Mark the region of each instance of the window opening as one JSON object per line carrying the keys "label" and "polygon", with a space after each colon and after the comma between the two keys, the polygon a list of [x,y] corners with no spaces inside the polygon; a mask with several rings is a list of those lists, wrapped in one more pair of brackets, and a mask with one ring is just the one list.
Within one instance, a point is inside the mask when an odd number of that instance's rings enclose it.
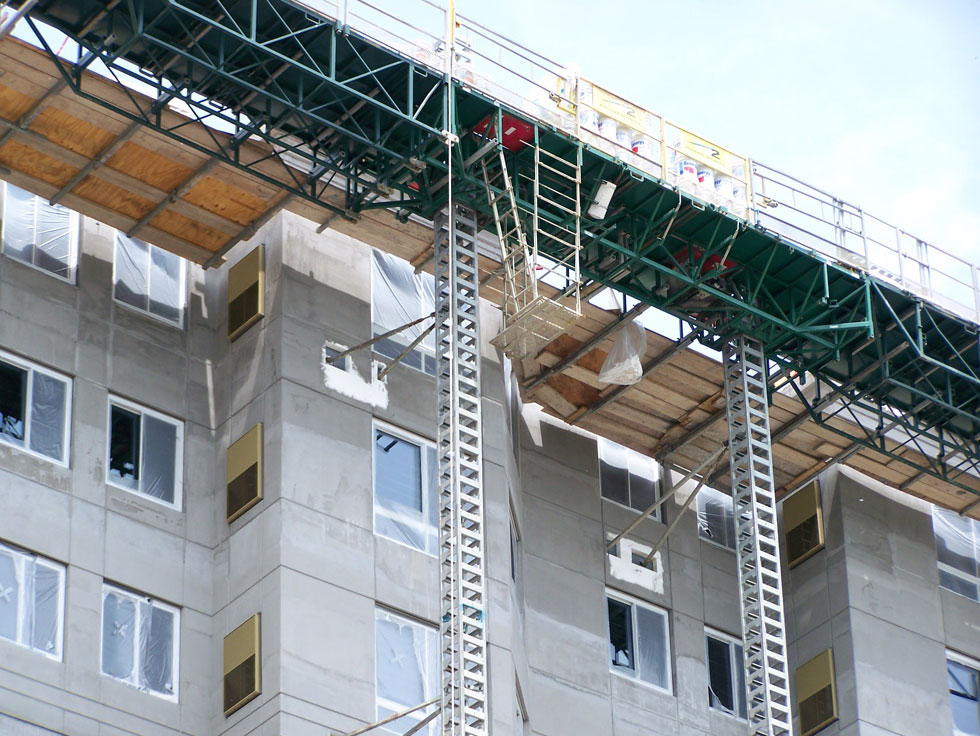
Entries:
{"label": "window opening", "polygon": [[[601,496],[639,511],[643,511],[652,505],[657,499],[659,491],[659,465],[655,460],[632,450],[600,437],[598,441]],[[659,509],[650,516],[660,519]]]}
{"label": "window opening", "polygon": [[68,438],[71,385],[70,379],[4,353],[0,352],[0,441],[53,460],[61,464],[67,464],[68,454]]}
{"label": "window opening", "polygon": [[115,243],[115,263],[114,298],[118,301],[174,324],[181,325],[184,302],[185,263],[181,257],[135,238],[130,238],[123,233],[117,231]]}
{"label": "window opening", "polygon": [[0,543],[0,637],[9,641],[42,653],[50,658],[60,660],[62,655],[65,569],[63,565],[22,550]]}
{"label": "window opening", "polygon": [[975,662],[968,662],[951,656],[947,661],[948,684],[953,721],[953,736],[980,736],[980,670],[980,666]]}
{"label": "window opening", "polygon": [[954,512],[934,506],[932,515],[937,554],[940,586],[974,601],[980,601],[978,593],[980,586],[980,522],[967,517],[963,517]]}
{"label": "window opening", "polygon": [[665,690],[670,690],[670,670],[666,612],[616,597],[607,596],[609,628],[609,651],[612,671],[630,676]]}
{"label": "window opening", "polygon": [[[376,608],[376,681],[377,717],[381,719],[411,708],[438,696],[440,687],[439,650],[439,632],[433,627],[427,626],[381,608]],[[383,729],[402,734],[418,724],[438,706],[432,706],[415,711],[385,725]],[[422,729],[421,733],[433,736],[440,730],[437,718]]]}
{"label": "window opening", "polygon": [[735,549],[735,534],[734,503],[731,495],[705,486],[698,495],[697,502],[698,532],[701,538],[731,549]]}
{"label": "window opening", "polygon": [[378,424],[374,430],[374,461],[375,533],[434,555],[437,542],[436,453],[434,445],[420,439],[410,438],[396,429]]}
{"label": "window opening", "polygon": [[5,188],[3,215],[3,252],[9,256],[68,281],[73,281],[77,262],[79,225],[79,215],[61,205],[52,205],[46,200],[7,182]]}
{"label": "window opening", "polygon": [[747,714],[744,674],[744,656],[742,643],[729,636],[713,633],[706,633],[706,656],[708,676],[708,699],[710,707],[741,719],[745,719]]}
{"label": "window opening", "polygon": [[177,692],[179,613],[178,609],[148,597],[105,584],[103,590],[102,673],[144,691],[176,700]]}
{"label": "window opening", "polygon": [[422,273],[416,274],[411,264],[397,257],[375,250],[373,254],[372,293],[372,324],[375,337],[404,326],[419,319],[419,322],[373,343],[373,351],[395,361],[416,339],[421,341],[407,354],[401,358],[401,362],[423,372],[435,375],[435,340],[434,331],[427,331],[426,318],[434,312],[434,280],[432,274]]}
{"label": "window opening", "polygon": [[111,484],[150,497],[179,508],[182,446],[182,424],[138,406],[113,399],[110,403],[108,471],[106,480]]}

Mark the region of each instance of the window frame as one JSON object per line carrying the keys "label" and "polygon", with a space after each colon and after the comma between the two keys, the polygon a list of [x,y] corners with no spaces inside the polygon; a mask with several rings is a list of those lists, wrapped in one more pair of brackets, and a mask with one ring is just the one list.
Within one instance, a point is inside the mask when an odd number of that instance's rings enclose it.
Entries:
{"label": "window frame", "polygon": [[[4,435],[0,433],[0,443],[35,457],[63,467],[70,467],[71,446],[70,446],[73,409],[73,378],[69,376],[47,368],[29,360],[0,349],[0,361],[27,371],[28,375],[25,390],[25,428],[23,445],[19,445],[4,439]],[[65,409],[62,436],[63,458],[59,460],[30,448],[30,428],[33,423],[32,417],[33,375],[35,371],[66,384]]]}
{"label": "window frame", "polygon": [[[183,485],[183,464],[184,422],[180,420],[110,393],[107,400],[107,432],[105,476],[107,485],[123,490],[177,511],[182,511]],[[113,481],[110,472],[110,465],[112,450],[112,411],[113,405],[123,409],[140,415],[140,438],[138,452],[139,461],[142,465],[145,434],[143,430],[143,415],[174,425],[176,430],[175,441],[174,499],[172,503],[146,493],[142,491],[142,472],[139,479],[139,488],[134,489]]]}
{"label": "window frame", "polygon": [[612,644],[609,636],[608,599],[630,606],[631,610],[632,640],[634,664],[637,660],[640,639],[638,625],[638,618],[633,612],[638,607],[661,616],[664,622],[664,642],[665,654],[664,658],[666,669],[665,676],[666,688],[642,678],[635,664],[632,671],[614,665],[607,655],[607,659],[610,673],[634,681],[643,686],[652,688],[658,691],[673,695],[673,666],[672,659],[670,617],[668,610],[610,588],[605,588],[605,596],[607,600],[606,611],[606,638],[608,646]]}
{"label": "window frame", "polygon": [[741,681],[745,689],[744,664],[744,643],[742,639],[705,625],[705,643],[707,686],[709,690],[709,710],[723,714],[742,722],[747,722],[747,706],[748,696],[746,687],[743,697],[742,703],[738,701],[737,693],[733,693],[736,699],[736,711],[739,704],[745,704],[746,713],[729,712],[722,707],[712,706],[710,700],[711,679],[710,670],[710,661],[708,657],[708,639],[711,638],[728,645],[729,660],[728,660],[730,673],[733,683],[738,683],[740,678],[736,661],[735,663],[734,649],[736,645],[742,647],[742,663]]}
{"label": "window frame", "polygon": [[[432,645],[434,652],[433,673],[423,673],[423,675],[435,676],[434,692],[429,697],[435,697],[440,687],[439,682],[440,653],[441,649],[440,632],[437,626],[376,603],[374,620],[375,658],[374,696],[376,717],[380,719],[385,717],[380,715],[379,707],[397,713],[420,703],[403,704],[382,698],[379,692],[379,675],[377,654],[378,640],[378,623],[381,615],[396,619],[401,622],[426,632],[423,636],[433,635]],[[423,719],[429,709],[420,709],[397,720],[408,719],[417,723]],[[421,734],[438,732],[440,720],[438,716],[422,728]],[[402,733],[382,726],[381,731],[391,733]],[[423,692],[427,685],[423,679]]]}
{"label": "window frame", "polygon": [[[185,318],[187,302],[187,260],[167,250],[141,240],[147,247],[147,257],[148,261],[146,273],[147,279],[147,286],[146,297],[149,306],[150,278],[152,271],[152,255],[153,249],[160,250],[173,256],[180,261],[180,282],[178,288],[180,303],[178,309],[179,315],[177,320],[172,320],[152,312],[149,308],[145,309],[128,303],[117,298],[116,293],[118,270],[118,256],[119,238],[129,237],[123,232],[116,229],[113,244],[112,299],[114,304],[119,305],[134,312],[151,318],[162,324],[182,330],[185,326]],[[139,238],[130,238],[135,241]]]}
{"label": "window frame", "polygon": [[522,578],[523,538],[517,522],[515,511],[512,503],[508,503],[509,537],[510,571],[512,588],[517,589]]}
{"label": "window frame", "polygon": [[[435,362],[436,350],[425,345],[425,339],[402,359],[400,364],[408,367],[422,374],[435,377],[436,372]],[[375,328],[381,324],[376,320],[377,310],[375,288],[375,278],[378,254],[398,258],[376,248],[372,248],[371,262],[370,301],[371,328],[372,338],[384,333],[395,327],[382,328],[381,332],[375,332]],[[400,332],[387,338],[400,346],[401,350],[406,349],[414,339],[403,339],[404,332]],[[379,345],[380,342],[372,346],[372,355],[379,356],[393,362],[396,356],[390,356],[378,350]],[[413,365],[405,359],[414,352],[419,354],[420,366]],[[430,275],[423,271],[415,274],[416,277]],[[417,315],[414,319],[427,316],[429,312]],[[432,312],[435,312],[435,299],[433,297]],[[426,369],[427,364],[433,366],[431,371]],[[434,342],[435,330],[430,333]],[[406,262],[411,269],[411,264]]]}
{"label": "window frame", "polygon": [[[181,609],[174,605],[103,579],[100,618],[100,654],[99,669],[100,675],[124,684],[137,690],[173,702],[179,702],[180,617]],[[141,663],[139,657],[139,645],[142,617],[139,602],[147,602],[152,606],[173,614],[173,634],[171,656],[171,668],[174,692],[170,694],[144,688],[139,685],[138,678]],[[133,667],[130,679],[122,679],[104,671],[103,666],[105,639],[104,635],[105,625],[105,603],[107,592],[127,598],[134,602],[135,616],[133,643],[134,648]]]}
{"label": "window frame", "polygon": [[[952,661],[961,666],[974,670],[978,676],[978,680],[980,680],[980,660],[978,660],[955,651],[946,649],[946,662]],[[947,682],[946,690],[947,696],[947,701],[950,705],[952,711],[952,691],[950,690]],[[980,721],[980,699],[978,699],[978,721]]]}
{"label": "window frame", "polygon": [[[62,205],[56,205],[68,211],[70,216],[69,235],[69,253],[68,276],[64,276],[44,268],[31,261],[30,262],[9,254],[6,249],[7,227],[8,218],[7,213],[10,200],[8,193],[9,187],[18,185],[5,181],[3,189],[3,199],[2,222],[0,228],[0,250],[7,257],[34,270],[44,273],[68,284],[77,285],[77,272],[80,248],[81,216],[77,211]],[[37,200],[44,198],[30,192],[22,187],[16,187],[30,194]],[[35,208],[34,226],[35,236],[37,227],[37,211]]]}
{"label": "window frame", "polygon": [[[0,553],[8,553],[14,561],[15,566],[19,564],[21,576],[23,576],[23,565],[28,560],[32,560],[36,566],[39,563],[58,574],[58,599],[57,603],[58,617],[56,654],[34,647],[33,641],[29,643],[21,640],[26,613],[25,600],[28,592],[26,585],[21,585],[18,590],[16,619],[17,639],[10,639],[0,636],[0,640],[38,653],[54,661],[63,662],[64,647],[65,611],[67,567],[62,563],[0,540]],[[31,603],[36,606],[36,600]]]}
{"label": "window frame", "polygon": [[[965,595],[959,591],[943,585],[942,576],[939,576],[939,587],[944,590],[976,603],[980,602],[980,522],[970,517],[961,517],[954,511],[933,505],[931,517],[934,540],[934,546],[937,556],[937,569],[940,573],[944,573],[973,586],[977,593],[975,598]],[[935,521],[937,512],[944,514],[954,515],[967,520],[970,524],[973,537],[973,560],[978,574],[973,575],[958,569],[939,559],[939,536],[936,531],[936,525]]]}
{"label": "window frame", "polygon": [[[371,464],[372,480],[372,532],[376,535],[406,547],[434,557],[438,557],[438,532],[439,516],[438,479],[434,488],[429,488],[426,480],[428,475],[428,462],[426,448],[437,449],[434,441],[408,431],[379,419],[374,418],[372,422],[371,448],[372,452]],[[426,526],[426,547],[422,549],[380,532],[377,527],[378,504],[377,493],[376,452],[377,434],[379,430],[420,448],[420,461],[421,517]],[[435,523],[429,532],[429,519],[434,515]],[[434,460],[438,464],[438,456]]]}
{"label": "window frame", "polygon": [[[646,510],[650,505],[639,508],[632,505],[632,487],[629,478],[633,475],[631,461],[635,456],[653,463],[656,468],[656,473],[653,479],[654,489],[654,502],[661,500],[663,488],[662,467],[659,462],[630,448],[597,435],[597,458],[599,465],[599,474],[600,496],[602,500],[630,510],[639,514]],[[626,452],[626,465],[627,483],[626,490],[629,503],[625,504],[607,496],[603,493],[602,480],[603,446],[614,445]],[[662,523],[662,516],[663,504],[648,515],[648,517]],[[635,475],[646,477],[646,476],[636,472]]]}
{"label": "window frame", "polygon": [[706,492],[718,494],[730,500],[731,505],[733,525],[732,532],[732,547],[721,542],[703,535],[701,529],[700,519],[696,518],[697,530],[699,540],[703,541],[716,547],[733,553],[737,551],[738,539],[737,523],[734,497],[724,492],[706,485],[698,491],[698,497],[695,501],[695,513],[696,517],[700,512],[699,504],[701,499],[706,498],[703,494]]}

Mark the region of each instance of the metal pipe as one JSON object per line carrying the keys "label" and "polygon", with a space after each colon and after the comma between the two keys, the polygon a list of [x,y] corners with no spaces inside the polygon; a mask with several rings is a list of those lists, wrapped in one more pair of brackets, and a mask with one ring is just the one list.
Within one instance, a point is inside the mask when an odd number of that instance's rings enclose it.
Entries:
{"label": "metal pipe", "polygon": [[[641,566],[646,566],[660,550],[666,542],[668,537],[673,530],[679,523],[682,518],[684,513],[690,506],[721,459],[719,452],[718,455],[712,464],[700,478],[695,488],[683,505],[662,536],[641,563]],[[726,450],[726,447],[722,447],[721,450]]]}
{"label": "metal pipe", "polygon": [[340,359],[349,355],[358,350],[369,346],[379,341],[389,337],[417,324],[427,319],[435,317],[435,311],[429,314],[379,335],[335,355],[324,359],[326,363],[333,363]]}
{"label": "metal pipe", "polygon": [[[359,736],[372,730],[392,722],[421,709],[435,704],[439,702],[440,698],[436,697],[413,707],[390,715],[385,718],[347,733],[345,736]],[[437,709],[430,717],[439,713]]]}
{"label": "metal pipe", "polygon": [[397,365],[422,342],[423,339],[434,330],[436,326],[435,322],[421,333],[378,375],[378,380],[381,380]]}
{"label": "metal pipe", "polygon": [[0,42],[10,34],[14,27],[33,7],[38,0],[27,0],[0,30]]}

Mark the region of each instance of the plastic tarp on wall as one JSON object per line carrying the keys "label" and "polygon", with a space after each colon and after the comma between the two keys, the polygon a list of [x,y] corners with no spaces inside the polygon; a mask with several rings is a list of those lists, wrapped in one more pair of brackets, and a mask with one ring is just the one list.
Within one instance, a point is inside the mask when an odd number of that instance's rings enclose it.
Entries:
{"label": "plastic tarp on wall", "polygon": [[980,599],[978,584],[980,578],[980,523],[944,509],[933,508],[933,525],[936,542],[937,555],[940,566],[939,573],[941,586],[974,600]]}
{"label": "plastic tarp on wall", "polygon": [[0,637],[22,644],[57,658],[61,656],[64,569],[59,565],[42,560],[31,554],[0,545]]}
{"label": "plastic tarp on wall", "polygon": [[[440,682],[439,671],[439,635],[437,631],[382,609],[376,609],[376,675],[378,704],[377,715],[379,719],[422,703],[438,695]],[[403,734],[437,706],[431,706],[389,724],[386,728]],[[439,723],[434,719],[422,733],[435,734]]]}
{"label": "plastic tarp on wall", "polygon": [[30,439],[30,448],[39,453],[55,459],[61,460],[65,455],[64,438],[67,409],[67,385],[64,381],[34,370],[32,381]]}
{"label": "plastic tarp on wall", "polygon": [[118,300],[172,322],[180,322],[183,299],[183,280],[184,262],[180,257],[135,238],[129,238],[125,234],[116,232],[116,252],[114,297]]}
{"label": "plastic tarp on wall", "polygon": [[5,198],[3,228],[3,244],[4,252],[14,257],[65,278],[71,278],[74,262],[75,239],[78,227],[77,214],[60,205],[51,205],[45,200],[8,183],[5,190]]}
{"label": "plastic tarp on wall", "polygon": [[734,548],[735,541],[734,532],[734,514],[733,499],[729,495],[708,487],[703,487],[698,494],[697,501],[697,513],[699,534],[703,537],[729,548]]}
{"label": "plastic tarp on wall", "polygon": [[103,597],[102,672],[147,691],[167,695],[175,694],[173,672],[176,613],[156,605],[150,600],[116,590],[105,589]]}
{"label": "plastic tarp on wall", "polygon": [[[434,311],[434,280],[431,274],[422,273],[416,274],[411,264],[397,257],[375,250],[373,254],[372,305],[373,334],[379,335],[430,314]],[[376,352],[394,359],[433,323],[427,320],[404,330],[375,344]],[[435,340],[433,331],[426,336],[414,352],[402,359],[407,365],[434,374],[434,352]]]}
{"label": "plastic tarp on wall", "polygon": [[434,447],[423,446],[395,436],[381,429],[376,429],[374,447],[375,485],[375,532],[417,549],[432,553],[436,551],[437,508],[436,489],[436,455]]}

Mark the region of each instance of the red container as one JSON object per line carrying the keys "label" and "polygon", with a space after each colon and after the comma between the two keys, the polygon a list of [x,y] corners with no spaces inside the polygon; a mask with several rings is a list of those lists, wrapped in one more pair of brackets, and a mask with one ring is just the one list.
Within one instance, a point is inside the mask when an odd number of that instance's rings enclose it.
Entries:
{"label": "red container", "polygon": [[[502,118],[503,137],[501,142],[503,146],[510,151],[517,153],[532,142],[534,137],[534,129],[533,125],[522,120],[503,113]],[[488,116],[474,127],[474,134],[480,138],[497,139],[495,128],[496,124],[496,115]]]}

